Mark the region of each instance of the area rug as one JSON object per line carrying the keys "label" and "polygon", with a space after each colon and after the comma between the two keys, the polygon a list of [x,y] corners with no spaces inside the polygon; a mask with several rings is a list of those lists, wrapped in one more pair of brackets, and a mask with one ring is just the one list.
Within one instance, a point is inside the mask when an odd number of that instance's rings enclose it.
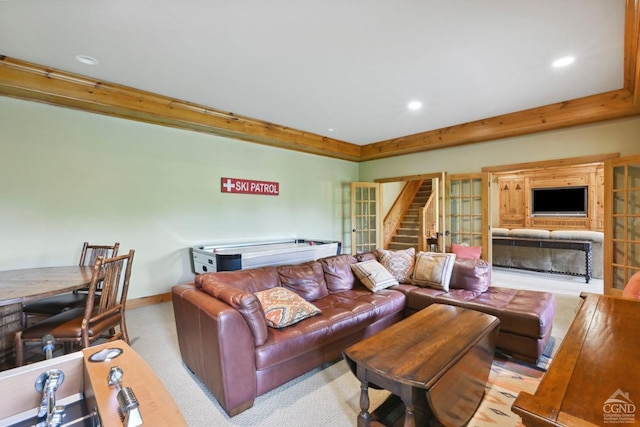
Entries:
{"label": "area rug", "polygon": [[497,426],[502,427],[523,426],[521,418],[511,411],[511,407],[518,395],[522,391],[534,393],[545,371],[535,367],[521,364],[512,361],[495,358],[492,366],[484,397],[477,411],[468,424],[468,427],[474,427]]}

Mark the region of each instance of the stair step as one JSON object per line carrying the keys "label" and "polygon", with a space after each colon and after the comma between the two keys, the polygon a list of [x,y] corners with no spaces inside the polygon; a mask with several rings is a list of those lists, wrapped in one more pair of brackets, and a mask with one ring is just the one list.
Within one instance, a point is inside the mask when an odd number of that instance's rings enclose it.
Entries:
{"label": "stair step", "polygon": [[416,228],[410,229],[406,228],[398,228],[396,236],[413,236],[417,237],[420,229]]}
{"label": "stair step", "polygon": [[396,235],[392,238],[392,242],[396,243],[400,243],[417,244],[418,242],[418,237],[417,235],[413,236],[405,235]]}
{"label": "stair step", "polygon": [[391,242],[389,245],[389,249],[398,250],[408,249],[412,247],[416,249],[417,251],[417,244],[409,244],[397,243]]}

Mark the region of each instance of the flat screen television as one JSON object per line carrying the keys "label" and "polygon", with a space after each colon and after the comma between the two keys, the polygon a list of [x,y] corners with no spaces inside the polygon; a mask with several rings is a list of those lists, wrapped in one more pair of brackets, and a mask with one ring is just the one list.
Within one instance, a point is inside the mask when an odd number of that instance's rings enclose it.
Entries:
{"label": "flat screen television", "polygon": [[538,188],[532,188],[532,216],[587,216],[588,210],[588,186],[574,186],[572,187]]}

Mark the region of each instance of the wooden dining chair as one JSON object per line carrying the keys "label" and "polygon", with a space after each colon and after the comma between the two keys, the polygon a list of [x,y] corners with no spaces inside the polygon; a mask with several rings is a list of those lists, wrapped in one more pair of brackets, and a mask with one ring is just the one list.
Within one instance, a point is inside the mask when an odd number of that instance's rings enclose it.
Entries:
{"label": "wooden dining chair", "polygon": [[[121,339],[129,344],[125,318],[125,309],[134,254],[134,250],[130,250],[128,254],[109,258],[98,257],[94,265],[85,306],[73,308],[48,318],[16,333],[15,338],[16,365],[21,367],[24,363],[25,345],[29,343],[36,343],[41,344],[43,337],[50,335],[54,338],[56,343],[64,344],[65,352],[72,351],[78,347],[85,348],[97,341],[104,339],[108,341]],[[101,294],[98,301],[99,284],[102,285]]]}
{"label": "wooden dining chair", "polygon": [[[83,289],[38,300],[24,305],[22,313],[22,327],[28,326],[28,317],[46,318],[76,307],[84,307],[87,296],[87,289]],[[109,258],[117,256],[119,245],[117,241],[113,246],[105,245],[94,245],[84,242],[81,253],[79,266],[93,266],[99,257]]]}

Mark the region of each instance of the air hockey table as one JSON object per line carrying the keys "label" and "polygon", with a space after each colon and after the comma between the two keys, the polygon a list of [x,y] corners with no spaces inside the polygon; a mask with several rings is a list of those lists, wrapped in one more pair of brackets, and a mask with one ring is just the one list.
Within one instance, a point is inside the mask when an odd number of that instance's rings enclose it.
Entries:
{"label": "air hockey table", "polygon": [[301,239],[286,240],[215,245],[217,244],[191,247],[192,263],[193,272],[197,274],[220,271],[231,271],[269,266],[291,264],[297,264],[318,259],[323,257],[340,254],[341,248],[341,241]]}

